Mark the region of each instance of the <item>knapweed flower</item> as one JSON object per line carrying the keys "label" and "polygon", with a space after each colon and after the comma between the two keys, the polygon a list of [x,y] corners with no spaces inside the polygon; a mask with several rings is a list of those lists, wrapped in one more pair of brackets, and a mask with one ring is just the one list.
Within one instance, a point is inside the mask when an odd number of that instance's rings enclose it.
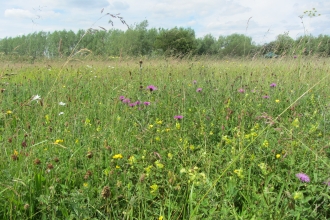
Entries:
{"label": "knapweed flower", "polygon": [[173,117],[175,118],[173,119],[179,120],[183,119],[183,116],[181,115],[177,115]]}
{"label": "knapweed flower", "polygon": [[127,98],[122,100],[123,103],[128,103],[126,104],[130,103],[130,99]]}
{"label": "knapweed flower", "polygon": [[197,88],[196,92],[201,92],[202,90],[202,88]]}
{"label": "knapweed flower", "polygon": [[147,90],[152,91],[150,92],[157,90],[157,89],[158,88],[153,85],[149,85],[148,87],[147,85]]}
{"label": "knapweed flower", "polygon": [[296,59],[297,57],[295,54],[293,58]]}
{"label": "knapweed flower", "polygon": [[122,159],[123,158],[122,154],[117,154],[112,157],[114,159]]}
{"label": "knapweed flower", "polygon": [[242,88],[241,88],[237,91],[240,93],[244,93],[246,91]]}
{"label": "knapweed flower", "polygon": [[195,80],[194,79],[193,84],[197,84],[197,81]]}
{"label": "knapweed flower", "polygon": [[67,104],[63,102],[59,102],[60,107],[61,106],[65,106]]}
{"label": "knapweed flower", "polygon": [[266,95],[262,97],[265,99],[269,99],[269,97],[270,96]]}
{"label": "knapweed flower", "polygon": [[145,106],[149,106],[150,104],[150,102],[145,102],[143,103]]}
{"label": "knapweed flower", "polygon": [[136,106],[136,105],[135,101],[134,103],[130,103],[129,106],[132,107]]}
{"label": "knapweed flower", "polygon": [[277,84],[275,83],[271,83],[270,86],[271,87],[273,88],[277,86]]}
{"label": "knapweed flower", "polygon": [[308,175],[303,173],[300,173],[296,174],[296,177],[302,182],[310,182],[310,179]]}
{"label": "knapweed flower", "polygon": [[126,98],[124,96],[120,96],[119,99],[121,101],[122,101]]}

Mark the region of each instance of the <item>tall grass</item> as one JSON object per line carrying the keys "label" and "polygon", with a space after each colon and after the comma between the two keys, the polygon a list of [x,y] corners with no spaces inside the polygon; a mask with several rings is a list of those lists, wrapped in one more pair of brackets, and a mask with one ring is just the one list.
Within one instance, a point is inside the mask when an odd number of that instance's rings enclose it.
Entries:
{"label": "tall grass", "polygon": [[[309,59],[297,58],[246,61],[242,60],[209,60],[205,59],[177,60],[143,60],[142,69],[137,59],[107,62],[68,63],[63,69],[55,65],[15,66],[2,66],[1,91],[0,142],[2,147],[0,185],[0,216],[4,219],[293,219],[326,219],[330,217],[329,196],[329,135],[328,126],[329,108],[328,67],[326,59]],[[297,177],[298,173],[308,174],[310,181],[304,181]],[[150,85],[154,85],[157,90],[146,89]],[[183,119],[175,119],[179,114]]]}

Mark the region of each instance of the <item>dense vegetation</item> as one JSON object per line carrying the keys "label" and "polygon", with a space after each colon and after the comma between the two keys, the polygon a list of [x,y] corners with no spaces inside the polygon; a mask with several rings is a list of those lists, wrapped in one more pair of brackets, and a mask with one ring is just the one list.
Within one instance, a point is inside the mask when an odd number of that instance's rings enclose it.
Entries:
{"label": "dense vegetation", "polygon": [[329,126],[329,66],[325,58],[306,59],[302,57],[286,59],[262,59],[253,61],[176,59],[150,60],[114,60],[102,63],[89,61],[80,63],[73,61],[61,69],[56,63],[22,64],[5,63],[1,66],[0,99],[0,143],[2,150],[0,157],[0,219],[7,219],[190,219],[330,219]]}
{"label": "dense vegetation", "polygon": [[226,36],[220,36],[217,38],[209,34],[201,38],[196,38],[194,30],[187,28],[157,29],[155,28],[148,29],[148,22],[144,21],[139,24],[132,26],[125,31],[116,29],[107,30],[103,29],[90,29],[86,31],[80,30],[77,32],[70,31],[40,32],[11,38],[11,37],[0,40],[0,51],[2,59],[19,60],[34,60],[38,58],[58,58],[67,57],[76,53],[76,56],[87,55],[102,58],[129,56],[141,56],[156,57],[160,55],[172,55],[180,57],[190,55],[212,55],[218,57],[230,57],[261,56],[271,51],[279,55],[314,55],[326,57],[330,55],[330,36],[325,35],[321,35],[317,37],[309,36],[303,36],[294,40],[286,34],[279,35],[276,40],[264,45],[256,45],[251,38],[242,34],[234,34]]}

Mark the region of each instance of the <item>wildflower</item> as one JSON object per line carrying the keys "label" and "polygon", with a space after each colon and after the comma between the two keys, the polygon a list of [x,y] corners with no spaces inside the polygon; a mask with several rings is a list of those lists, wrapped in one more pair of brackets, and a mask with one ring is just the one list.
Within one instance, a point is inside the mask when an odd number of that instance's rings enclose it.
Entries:
{"label": "wildflower", "polygon": [[246,91],[242,88],[241,88],[237,91],[240,93],[244,93]]}
{"label": "wildflower", "polygon": [[155,161],[155,163],[156,167],[160,169],[164,168],[164,165],[162,163],[161,164],[159,160]]}
{"label": "wildflower", "polygon": [[136,106],[136,103],[130,103],[129,106],[132,107]]}
{"label": "wildflower", "polygon": [[145,106],[149,106],[150,104],[150,102],[145,102],[143,103]]}
{"label": "wildflower", "polygon": [[59,116],[64,114],[64,112],[60,112],[59,115]]}
{"label": "wildflower", "polygon": [[37,101],[37,104],[38,102],[41,98],[42,97],[38,95],[34,95],[33,97],[32,95],[32,100],[30,101]]}
{"label": "wildflower", "polygon": [[294,200],[298,200],[303,198],[303,193],[301,192],[295,192],[293,195]]}
{"label": "wildflower", "polygon": [[55,144],[59,144],[64,142],[64,140],[62,139],[57,139],[55,142]]}
{"label": "wildflower", "polygon": [[12,111],[9,110],[5,113],[8,114],[12,114]]}
{"label": "wildflower", "polygon": [[281,101],[277,99],[277,100],[274,101],[277,103],[279,103]]}
{"label": "wildflower", "polygon": [[266,95],[262,97],[265,99],[269,99],[269,97],[270,96]]}
{"label": "wildflower", "polygon": [[239,178],[243,178],[244,177],[243,173],[243,169],[241,167],[240,169],[236,169],[235,168],[234,173],[236,173]]}
{"label": "wildflower", "polygon": [[276,154],[276,158],[278,159],[282,156],[280,154]]}
{"label": "wildflower", "polygon": [[122,159],[123,158],[122,154],[117,154],[112,157],[114,159]]}
{"label": "wildflower", "polygon": [[165,217],[161,216],[157,219],[159,220],[163,220],[164,218]]}
{"label": "wildflower", "polygon": [[292,122],[292,126],[298,128],[299,126],[299,119],[297,118]]}
{"label": "wildflower", "polygon": [[179,120],[183,119],[183,116],[182,115],[178,115],[173,117],[175,118],[173,119]]}
{"label": "wildflower", "polygon": [[151,123],[149,126],[150,129],[154,127],[153,126]]}
{"label": "wildflower", "polygon": [[270,86],[271,87],[273,88],[277,86],[277,84],[275,83],[271,83]]}
{"label": "wildflower", "polygon": [[65,106],[67,104],[63,102],[59,102],[60,107],[61,106]]}
{"label": "wildflower", "polygon": [[296,59],[297,57],[295,54],[293,58]]}
{"label": "wildflower", "polygon": [[122,101],[126,98],[124,96],[120,96],[119,99],[121,101]]}
{"label": "wildflower", "polygon": [[132,165],[136,162],[136,158],[134,156],[130,156],[128,160],[130,165]]}
{"label": "wildflower", "polygon": [[176,128],[179,129],[180,129],[181,126],[180,123],[176,123]]}
{"label": "wildflower", "polygon": [[299,173],[295,175],[297,176],[296,177],[300,179],[301,182],[310,182],[310,179],[308,175],[303,173]]}
{"label": "wildflower", "polygon": [[167,154],[169,155],[167,155],[170,160],[173,158],[173,154],[169,153]]}
{"label": "wildflower", "polygon": [[155,194],[156,193],[158,189],[158,185],[156,184],[154,184],[150,186],[151,190],[150,191],[151,194]]}
{"label": "wildflower", "polygon": [[120,169],[120,166],[116,165],[116,169]]}
{"label": "wildflower", "polygon": [[87,188],[88,187],[88,183],[83,183],[83,187]]}
{"label": "wildflower", "polygon": [[194,79],[193,84],[197,84],[197,81],[195,80]]}
{"label": "wildflower", "polygon": [[130,103],[130,99],[127,98],[122,100],[123,103],[128,103],[126,104]]}
{"label": "wildflower", "polygon": [[201,92],[202,90],[202,88],[197,88],[196,92]]}
{"label": "wildflower", "polygon": [[149,85],[148,87],[147,85],[147,89],[152,92],[153,91],[158,90],[156,89],[158,88],[153,85]]}

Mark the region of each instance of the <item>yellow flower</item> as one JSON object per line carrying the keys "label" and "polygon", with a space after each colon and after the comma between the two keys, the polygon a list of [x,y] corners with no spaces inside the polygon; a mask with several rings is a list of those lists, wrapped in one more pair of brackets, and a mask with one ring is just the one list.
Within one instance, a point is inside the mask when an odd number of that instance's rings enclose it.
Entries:
{"label": "yellow flower", "polygon": [[117,154],[112,157],[114,159],[122,159],[123,158],[122,154]]}
{"label": "yellow flower", "polygon": [[174,157],[173,156],[171,153],[167,153],[169,154],[167,155],[170,160]]}
{"label": "yellow flower", "polygon": [[181,125],[180,127],[180,123],[176,123],[176,128],[179,129],[180,129]]}
{"label": "yellow flower", "polygon": [[9,110],[5,113],[9,114],[12,114],[12,111]]}
{"label": "yellow flower", "polygon": [[163,164],[158,161],[160,160],[155,161],[155,163],[156,167],[161,169],[165,166]]}
{"label": "yellow flower", "polygon": [[83,183],[83,187],[87,188],[88,187],[88,183]]}
{"label": "yellow flower", "polygon": [[163,220],[164,218],[165,217],[161,216],[157,219],[159,220]]}
{"label": "yellow flower", "polygon": [[151,124],[150,123],[149,128],[153,128],[153,125]]}
{"label": "yellow flower", "polygon": [[120,166],[116,165],[116,169],[120,169]]}
{"label": "yellow flower", "polygon": [[55,142],[55,144],[59,144],[64,142],[64,140],[62,139],[57,139]]}
{"label": "yellow flower", "polygon": [[243,169],[241,167],[240,169],[236,169],[235,168],[234,173],[236,173],[239,178],[243,178],[244,177],[243,173]]}
{"label": "yellow flower", "polygon": [[301,192],[295,192],[293,196],[294,200],[298,200],[303,198],[303,193]]}
{"label": "yellow flower", "polygon": [[130,156],[128,160],[130,165],[132,165],[136,162],[136,158],[134,156]]}
{"label": "yellow flower", "polygon": [[297,118],[292,122],[292,126],[298,128],[299,126],[299,119]]}
{"label": "yellow flower", "polygon": [[154,184],[150,186],[151,190],[150,191],[151,194],[155,194],[156,193],[158,189],[158,185],[156,184]]}
{"label": "yellow flower", "polygon": [[277,103],[279,103],[281,101],[277,99],[277,100],[274,101]]}
{"label": "yellow flower", "polygon": [[162,120],[158,120],[157,118],[156,123],[160,125],[162,124]]}
{"label": "yellow flower", "polygon": [[151,165],[143,169],[147,172],[148,175],[151,171],[151,169],[154,167]]}
{"label": "yellow flower", "polygon": [[280,154],[276,154],[276,158],[278,159],[282,156]]}
{"label": "yellow flower", "polygon": [[155,137],[156,142],[157,141],[160,141],[160,137],[156,136],[158,137]]}
{"label": "yellow flower", "polygon": [[165,131],[168,132],[170,131],[170,128],[166,128]]}
{"label": "yellow flower", "polygon": [[14,155],[17,156],[18,155],[18,151],[16,150],[14,150]]}
{"label": "yellow flower", "polygon": [[269,142],[266,140],[264,140],[263,145],[264,147],[268,147],[269,146]]}

